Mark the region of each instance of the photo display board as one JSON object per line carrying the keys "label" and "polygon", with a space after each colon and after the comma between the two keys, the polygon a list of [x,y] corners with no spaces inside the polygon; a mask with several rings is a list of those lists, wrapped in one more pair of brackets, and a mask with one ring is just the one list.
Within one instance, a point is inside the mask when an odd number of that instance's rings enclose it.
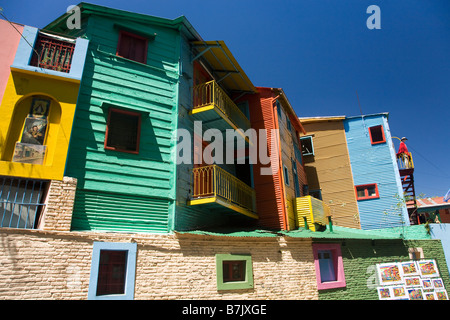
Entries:
{"label": "photo display board", "polygon": [[377,293],[380,300],[448,300],[448,296],[439,272],[435,259],[425,259],[423,260],[376,264],[376,268],[378,281]]}

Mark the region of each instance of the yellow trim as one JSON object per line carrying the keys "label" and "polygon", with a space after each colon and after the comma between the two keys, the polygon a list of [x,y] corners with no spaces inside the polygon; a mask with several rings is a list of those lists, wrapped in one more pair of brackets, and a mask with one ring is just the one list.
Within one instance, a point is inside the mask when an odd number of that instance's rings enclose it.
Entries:
{"label": "yellow trim", "polygon": [[188,205],[196,205],[212,203],[216,202],[216,198],[217,199],[214,195],[213,197],[207,198],[193,199],[188,201]]}
{"label": "yellow trim", "polygon": [[54,79],[60,81],[66,81],[74,83],[80,84],[81,80],[68,77],[45,73],[45,71],[41,72],[39,72],[28,70],[23,69],[11,66],[11,71],[16,72],[18,72],[31,75],[40,76],[47,78]]}
{"label": "yellow trim", "polygon": [[205,107],[196,108],[192,109],[189,113],[190,115],[195,114],[203,112],[212,110],[216,108],[212,103],[211,105],[203,106]]}

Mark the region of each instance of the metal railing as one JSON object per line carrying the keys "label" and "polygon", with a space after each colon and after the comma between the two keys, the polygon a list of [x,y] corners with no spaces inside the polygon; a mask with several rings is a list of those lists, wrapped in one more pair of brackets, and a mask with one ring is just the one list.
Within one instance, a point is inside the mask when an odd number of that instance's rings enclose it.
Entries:
{"label": "metal railing", "polygon": [[407,152],[409,153],[402,153],[398,155],[397,160],[398,167],[400,170],[407,169],[414,169],[414,165],[412,156],[411,152]]}
{"label": "metal railing", "polygon": [[34,229],[39,215],[45,207],[44,198],[48,183],[42,180],[36,180],[4,177],[0,177],[0,227]]}
{"label": "metal railing", "polygon": [[230,202],[253,212],[255,211],[255,190],[228,172],[216,165],[210,165],[208,166],[199,167],[193,169],[193,178],[194,188],[193,199],[202,198],[214,197],[218,196]]}
{"label": "metal railing", "polygon": [[39,34],[34,47],[35,51],[29,65],[62,72],[69,73],[73,56],[75,46],[75,42],[65,41],[57,37],[53,37],[49,35]]}
{"label": "metal railing", "polygon": [[214,80],[195,86],[193,89],[194,104],[193,108],[195,109],[211,105],[213,105],[219,109],[222,113],[226,115],[229,119],[236,127],[244,130],[244,131],[251,127],[250,122],[244,114],[231,99],[219,85],[214,81]]}

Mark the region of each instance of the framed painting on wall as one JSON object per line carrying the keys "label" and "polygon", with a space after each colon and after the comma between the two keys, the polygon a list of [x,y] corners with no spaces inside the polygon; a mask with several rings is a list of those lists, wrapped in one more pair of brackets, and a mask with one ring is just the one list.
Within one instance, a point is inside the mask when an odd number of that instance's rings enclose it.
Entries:
{"label": "framed painting on wall", "polygon": [[21,143],[31,144],[38,145],[43,145],[45,140],[47,126],[47,122],[46,118],[40,118],[26,117],[25,122],[22,134]]}
{"label": "framed painting on wall", "polygon": [[415,287],[411,288],[407,288],[407,290],[409,297],[410,300],[424,300],[423,292],[422,288],[416,287],[418,288]]}
{"label": "framed painting on wall", "polygon": [[392,286],[391,289],[392,298],[395,299],[409,299],[409,297],[407,293],[406,288],[406,287],[401,285],[399,286]]}
{"label": "framed painting on wall", "polygon": [[405,284],[408,287],[417,287],[422,285],[421,280],[422,279],[418,276],[413,276],[415,277],[406,277],[404,278]]}
{"label": "framed painting on wall", "polygon": [[384,264],[377,264],[377,270],[378,280],[380,285],[386,285],[403,284],[403,281],[401,273],[399,264],[397,263],[386,263]]}
{"label": "framed painting on wall", "polygon": [[436,290],[435,292],[436,300],[448,300],[448,295],[446,290],[440,289],[442,290]]}
{"label": "framed painting on wall", "polygon": [[436,262],[433,258],[432,260],[425,260],[417,261],[418,268],[420,272],[421,277],[439,277],[439,273]]}
{"label": "framed painting on wall", "polygon": [[34,164],[38,164],[42,165],[44,161],[46,149],[46,146],[32,144],[28,144],[17,142],[16,144],[12,161],[15,162]]}
{"label": "framed painting on wall", "polygon": [[393,298],[391,294],[391,292],[390,287],[378,287],[377,289],[379,300],[389,300]]}
{"label": "framed painting on wall", "polygon": [[43,118],[48,116],[50,105],[50,100],[39,98],[35,98],[32,100],[32,104],[31,106],[29,115],[30,117],[39,118]]}
{"label": "framed painting on wall", "polygon": [[438,279],[431,279],[433,286],[433,288],[438,289],[444,289],[444,284],[442,279],[440,278],[436,278]]}
{"label": "framed painting on wall", "polygon": [[401,262],[400,264],[403,276],[416,276],[420,275],[416,264],[415,261],[409,261],[405,262]]}

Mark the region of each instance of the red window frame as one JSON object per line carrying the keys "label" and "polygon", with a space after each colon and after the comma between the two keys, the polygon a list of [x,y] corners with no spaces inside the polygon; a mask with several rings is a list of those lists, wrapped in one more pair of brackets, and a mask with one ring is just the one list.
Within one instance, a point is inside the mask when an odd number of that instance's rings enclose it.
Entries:
{"label": "red window frame", "polygon": [[[358,200],[377,199],[379,198],[379,193],[378,189],[377,184],[366,184],[364,185],[359,185],[355,186],[355,191],[356,199]],[[371,196],[369,195],[368,190],[370,187],[374,187],[375,189],[375,195]],[[364,194],[366,194],[362,197],[358,196],[358,190],[364,190]]]}
{"label": "red window frame", "polygon": [[[119,38],[116,53],[116,55],[121,57],[141,63],[146,64],[147,60],[148,44],[148,39],[142,36],[125,31],[121,30],[119,33]],[[144,52],[142,53],[143,57],[143,60],[137,59],[136,59],[135,55],[131,55],[129,51],[126,55],[122,50],[122,46],[124,41],[124,37],[134,38],[139,40],[143,40],[145,42],[144,47]]]}
{"label": "red window frame", "polygon": [[[384,129],[383,125],[377,125],[368,128],[371,142],[372,145],[375,144],[385,143],[386,141],[385,135],[384,133]],[[373,132],[372,134],[372,129],[376,129],[374,128],[380,128],[382,139],[383,140],[380,140],[374,141]]]}
{"label": "red window frame", "polygon": [[[115,108],[110,108],[108,114],[105,136],[104,144],[104,148],[108,150],[112,150],[122,152],[137,154],[139,153],[140,138],[141,126],[141,114],[137,112],[123,110]],[[108,145],[108,141],[109,135],[111,132],[110,125],[111,115],[113,112],[128,115],[135,116],[138,118],[138,122],[136,136],[136,146],[135,150],[130,150],[118,148],[117,147]]]}

